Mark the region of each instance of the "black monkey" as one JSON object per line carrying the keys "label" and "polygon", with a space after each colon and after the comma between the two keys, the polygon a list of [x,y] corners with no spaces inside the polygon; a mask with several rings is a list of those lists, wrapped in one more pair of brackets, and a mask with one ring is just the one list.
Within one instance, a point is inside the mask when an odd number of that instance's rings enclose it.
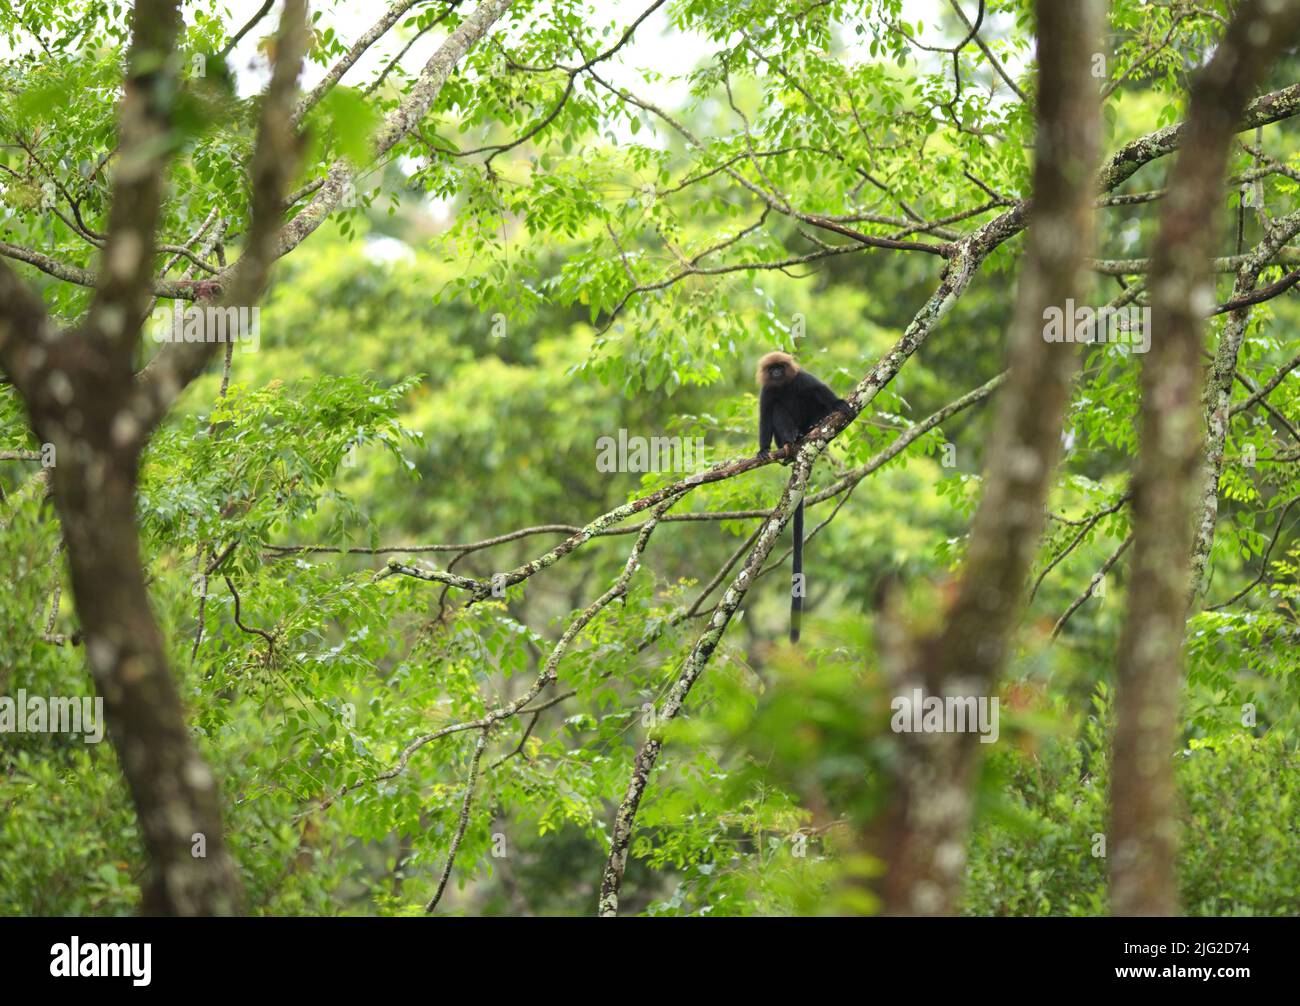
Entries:
{"label": "black monkey", "polygon": [[[782,352],[771,352],[762,357],[758,364],[757,379],[760,386],[759,455],[765,457],[774,438],[778,449],[798,441],[834,411],[850,412],[848,403],[837,396],[827,385],[799,366],[790,355]],[[792,516],[793,549],[790,641],[799,641],[803,593],[802,574],[803,527],[803,503],[801,499]]]}

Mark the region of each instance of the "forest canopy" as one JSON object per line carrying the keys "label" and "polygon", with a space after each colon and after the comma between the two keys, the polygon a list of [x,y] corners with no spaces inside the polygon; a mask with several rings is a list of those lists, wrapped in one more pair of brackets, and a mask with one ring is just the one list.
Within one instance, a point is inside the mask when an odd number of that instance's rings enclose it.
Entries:
{"label": "forest canopy", "polygon": [[[1300,904],[1300,397],[1293,291],[1300,277],[1300,0],[1042,0],[395,0],[382,6],[317,0],[17,0],[0,10],[0,915],[513,915],[1284,915]],[[776,452],[759,454],[759,358],[784,351],[844,401]],[[792,594],[802,603],[802,639],[788,641]],[[805,566],[791,581],[797,527]]]}

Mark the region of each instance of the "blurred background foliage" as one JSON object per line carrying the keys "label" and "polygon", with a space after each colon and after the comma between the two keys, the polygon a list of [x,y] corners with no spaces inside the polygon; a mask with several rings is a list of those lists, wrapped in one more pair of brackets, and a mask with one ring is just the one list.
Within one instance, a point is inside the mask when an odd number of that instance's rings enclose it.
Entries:
{"label": "blurred background foliage", "polygon": [[[269,545],[360,547],[472,542],[523,527],[584,522],[672,476],[597,471],[595,439],[616,434],[702,437],[712,462],[755,450],[754,360],[768,348],[786,348],[843,394],[888,350],[938,280],[938,260],[877,250],[828,258],[806,267],[697,276],[633,299],[609,326],[629,261],[641,268],[696,250],[750,222],[725,177],[679,202],[644,195],[708,163],[634,106],[607,106],[584,88],[551,129],[494,164],[416,156],[384,170],[364,200],[281,263],[261,312],[259,351],[235,349],[225,394],[219,366],[192,387],[148,451],[139,500],[154,598],[196,733],[222,784],[227,827],[258,914],[418,914],[432,892],[455,830],[474,739],[465,732],[422,747],[399,776],[369,784],[415,736],[477,715],[526,689],[568,618],[614,582],[633,538],[606,535],[500,598],[462,609],[435,584],[379,574],[386,555],[274,552]],[[806,640],[797,652],[785,645],[787,586],[780,570],[759,583],[692,696],[638,818],[622,907],[655,915],[871,912],[861,839],[875,820],[890,698],[880,669],[882,628],[917,633],[937,612],[976,497],[987,408],[956,415],[865,481],[806,549],[810,580]],[[443,911],[476,914],[591,914],[611,820],[648,717],[705,620],[675,619],[758,524],[739,520],[661,524],[627,598],[602,612],[559,666],[563,703],[494,731]],[[1003,691],[1001,737],[985,762],[967,875],[969,914],[1095,914],[1105,911],[1104,831],[1113,652],[1125,602],[1122,562],[1053,643],[1052,627],[1129,530],[1121,509],[1048,573],[1033,598]],[[1182,890],[1189,913],[1291,914],[1300,898],[1297,538],[1292,520],[1271,552],[1271,584],[1192,620],[1181,783],[1185,807]],[[772,139],[797,130],[859,158],[846,110],[822,123],[814,95],[860,94],[859,130],[900,146],[891,181],[924,208],[972,204],[967,169],[1014,197],[1027,192],[1026,112],[968,89],[962,131],[915,111],[948,93],[945,63],[908,62],[897,36],[878,31],[868,53],[773,18],[762,42],[797,58],[810,100],[794,101],[776,66],[728,48],[730,82],[706,59],[673,116],[720,148],[743,143],[729,99]],[[110,747],[54,735],[5,735],[0,761],[0,913],[130,913],[143,865],[130,804]],[[59,596],[58,528],[32,462],[0,463],[1,694],[90,694],[81,649],[42,640],[77,627],[69,595]],[[931,340],[829,453],[816,485],[864,462],[898,433],[1001,370],[1018,243],[987,264]],[[1092,349],[1069,415],[1070,445],[1051,509],[1075,521],[1119,499],[1134,449],[1137,362],[1129,354]],[[1283,501],[1300,490],[1294,464],[1231,465],[1249,445],[1267,459],[1276,436],[1249,410],[1234,421],[1208,600],[1225,600],[1257,573]],[[1187,74],[1214,35],[1212,23],[1179,21],[1174,44],[1106,102],[1106,149],[1177,119]],[[109,109],[74,97],[110,77],[116,60],[83,53],[43,72],[65,82],[68,159],[81,159]],[[199,126],[171,184],[236,192],[241,135]],[[815,153],[772,161],[771,177],[811,211],[837,212],[847,186],[833,158]],[[1283,298],[1255,311],[1242,369],[1263,381],[1294,351],[1295,304]],[[776,466],[694,491],[677,510],[740,510],[774,503],[787,473]],[[518,132],[532,79],[460,108],[460,127],[498,141]],[[1104,210],[1102,257],[1145,255],[1155,215],[1137,208]],[[467,554],[455,569],[481,578],[525,562],[561,539],[552,531]],[[76,240],[60,220],[21,212],[22,184],[8,181],[6,229],[70,254]],[[1124,1],[1111,14],[1116,67],[1171,16]],[[1022,62],[1030,44],[1025,3],[995,3],[997,51]],[[674,23],[722,43],[731,29],[712,2],[672,4]],[[35,449],[10,389],[0,386],[0,450]],[[788,222],[772,222],[741,255],[775,257],[801,237]],[[1079,528],[1056,520],[1044,541],[1036,577]],[[1289,379],[1269,399],[1282,414],[1300,416],[1300,381]],[[73,316],[85,293],[47,283],[50,308]],[[1286,129],[1269,131],[1272,156],[1300,164]],[[1143,170],[1125,190],[1157,189],[1167,164]],[[221,24],[196,19],[192,44],[225,38]],[[1284,204],[1296,183],[1275,174],[1267,198]],[[864,24],[900,14],[899,4],[871,3]],[[230,541],[238,545],[205,582],[200,571]],[[320,114],[355,119],[366,121],[346,100]],[[958,37],[941,3],[926,18]],[[3,116],[40,115],[40,95]],[[830,515],[831,501],[809,509],[810,529]],[[1003,134],[999,144],[972,140],[975,127]],[[1275,69],[1273,87],[1294,76],[1294,60]],[[906,147],[931,132],[924,162]],[[609,240],[616,232],[629,240],[627,262]]]}

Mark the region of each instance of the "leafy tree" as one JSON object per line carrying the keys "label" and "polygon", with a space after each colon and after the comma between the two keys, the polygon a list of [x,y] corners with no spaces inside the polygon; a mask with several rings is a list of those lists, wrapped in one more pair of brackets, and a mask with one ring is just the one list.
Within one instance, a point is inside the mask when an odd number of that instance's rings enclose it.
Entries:
{"label": "leafy tree", "polygon": [[[398,0],[361,16],[351,4],[251,5],[243,22],[211,2],[26,2],[1,10],[0,113],[0,564],[6,569],[0,695],[102,697],[112,747],[59,732],[6,732],[0,742],[0,910],[12,913],[847,913],[1096,914],[1107,910],[1282,914],[1298,893],[1291,785],[1296,754],[1297,386],[1288,330],[1297,238],[1293,4],[993,1],[910,3],[650,1],[609,21],[576,2]],[[772,347],[795,352],[854,406],[779,463],[755,458],[751,360]],[[912,687],[1000,699],[1000,739],[893,733],[890,702]],[[784,646],[783,524],[801,497],[809,508],[810,632],[798,651]],[[698,471],[601,471],[595,441],[621,435],[703,441]],[[1135,309],[1101,344],[1046,341],[1046,310],[1066,303]],[[642,48],[661,33],[699,46],[699,64],[671,80]],[[246,308],[240,340],[216,341],[217,308]]]}

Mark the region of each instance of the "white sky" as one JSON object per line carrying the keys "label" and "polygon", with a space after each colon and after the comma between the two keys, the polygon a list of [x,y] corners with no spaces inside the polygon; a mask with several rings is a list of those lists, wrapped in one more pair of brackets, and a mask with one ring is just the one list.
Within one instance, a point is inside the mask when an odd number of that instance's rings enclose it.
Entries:
{"label": "white sky", "polygon": [[[650,68],[667,77],[682,76],[695,68],[711,53],[712,45],[700,35],[679,33],[670,27],[666,4],[641,23],[631,43],[603,65],[602,74],[629,88],[642,83],[637,69]],[[322,23],[334,27],[339,36],[349,45],[377,20],[383,9],[382,4],[346,0],[313,3],[313,9],[324,11]],[[259,89],[264,81],[264,68],[257,65],[256,38],[273,31],[278,19],[278,4],[234,51],[230,64],[240,75],[240,93],[247,94]],[[622,31],[648,5],[650,0],[589,0],[593,23],[602,26],[615,22]],[[364,81],[398,51],[406,40],[394,28],[369,49],[344,81]],[[928,26],[937,23],[940,14],[950,12],[947,0],[904,0],[904,18],[913,25],[922,18]],[[403,59],[403,67],[411,72],[419,71],[446,35],[436,30],[419,39]],[[261,6],[261,0],[230,0],[228,22],[235,31]],[[686,96],[686,86],[676,82],[657,83],[653,99],[671,106]],[[325,69],[312,65],[304,75],[308,88],[322,77]],[[966,3],[972,17],[977,5]],[[932,44],[939,38],[936,34],[926,37]]]}

